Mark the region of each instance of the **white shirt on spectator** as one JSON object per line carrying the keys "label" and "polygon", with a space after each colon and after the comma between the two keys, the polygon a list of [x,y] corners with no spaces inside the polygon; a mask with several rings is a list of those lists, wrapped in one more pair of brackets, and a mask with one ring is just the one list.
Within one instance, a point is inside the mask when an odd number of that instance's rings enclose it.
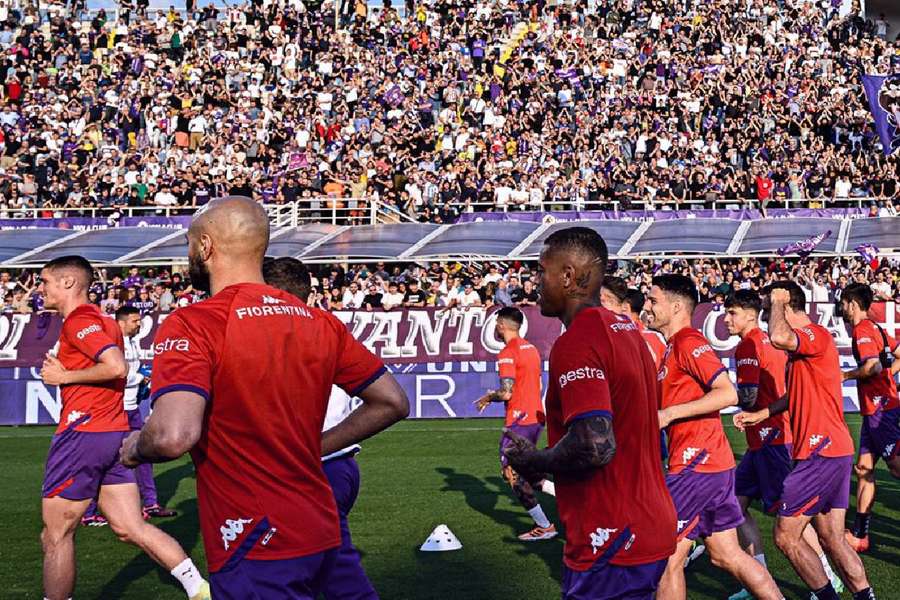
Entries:
{"label": "white shirt on spectator", "polygon": [[342,299],[344,308],[361,308],[365,295],[360,289],[355,294],[348,289],[344,294]]}

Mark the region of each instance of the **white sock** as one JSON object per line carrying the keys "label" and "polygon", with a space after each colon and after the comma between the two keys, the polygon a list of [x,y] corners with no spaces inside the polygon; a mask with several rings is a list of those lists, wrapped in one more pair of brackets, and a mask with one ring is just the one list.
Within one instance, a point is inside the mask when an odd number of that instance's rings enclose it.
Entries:
{"label": "white sock", "polygon": [[204,580],[200,573],[190,558],[187,558],[171,570],[171,574],[180,582],[189,598],[195,596],[200,590]]}
{"label": "white sock", "polygon": [[830,565],[826,555],[822,553],[819,557],[822,565],[829,580],[832,580],[836,578],[836,576],[833,570]]}
{"label": "white sock", "polygon": [[555,489],[555,485],[553,481],[544,479],[541,483],[540,489],[545,493],[552,496],[556,497]]}
{"label": "white sock", "polygon": [[758,562],[764,567],[767,567],[766,562],[765,555],[761,553],[761,554],[754,555],[754,559]]}
{"label": "white sock", "polygon": [[532,516],[532,517],[537,525],[544,528],[549,527],[550,523],[543,511],[541,506],[539,504],[527,512]]}

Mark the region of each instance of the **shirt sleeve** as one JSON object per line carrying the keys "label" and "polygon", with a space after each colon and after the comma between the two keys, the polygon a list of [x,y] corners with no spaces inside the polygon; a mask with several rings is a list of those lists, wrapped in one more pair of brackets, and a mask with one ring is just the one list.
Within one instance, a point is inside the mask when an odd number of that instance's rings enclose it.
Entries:
{"label": "shirt sleeve", "polygon": [[735,352],[737,384],[738,388],[757,387],[760,382],[760,366],[758,349],[753,341],[749,340],[745,340],[740,343]]}
{"label": "shirt sleeve", "polygon": [[712,384],[721,372],[725,371],[725,367],[710,345],[703,337],[691,337],[687,344],[682,345],[679,360],[683,369],[688,373],[707,390],[711,389]]}
{"label": "shirt sleeve", "polygon": [[553,370],[558,379],[560,403],[564,421],[567,425],[576,420],[593,416],[604,416],[612,418],[613,414],[606,366],[599,354],[596,345],[579,340],[575,343],[569,343],[560,348],[558,363]]}
{"label": "shirt sleeve", "polygon": [[354,337],[343,323],[334,318],[332,324],[335,328],[339,337],[338,344],[338,358],[334,375],[333,383],[352,396],[356,396],[388,371],[382,361]]}
{"label": "shirt sleeve", "polygon": [[811,327],[801,327],[793,330],[797,338],[798,346],[793,354],[804,356],[815,356],[822,353],[824,347],[823,342],[825,341],[821,332],[813,330]]}
{"label": "shirt sleeve", "polygon": [[515,378],[515,354],[510,348],[504,348],[498,356],[499,376],[501,379],[508,378]]}
{"label": "shirt sleeve", "polygon": [[100,355],[110,348],[119,346],[116,340],[105,331],[99,316],[88,314],[78,314],[66,319],[63,330],[67,341],[81,352],[95,361],[99,361]]}
{"label": "shirt sleeve", "polygon": [[878,358],[884,346],[884,341],[879,331],[868,321],[863,321],[853,330],[853,337],[856,344],[861,364],[872,358]]}
{"label": "shirt sleeve", "polygon": [[168,393],[178,391],[187,391],[195,393],[209,401],[211,395],[213,355],[206,338],[198,332],[196,327],[191,327],[176,313],[164,320],[155,336],[154,345],[153,374],[151,380],[151,402]]}

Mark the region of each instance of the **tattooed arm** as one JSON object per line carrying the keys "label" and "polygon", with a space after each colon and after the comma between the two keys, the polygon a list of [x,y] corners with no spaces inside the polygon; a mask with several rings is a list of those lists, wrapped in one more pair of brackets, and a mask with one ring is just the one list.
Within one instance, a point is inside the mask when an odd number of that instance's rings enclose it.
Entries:
{"label": "tattooed arm", "polygon": [[508,430],[506,434],[514,443],[504,451],[510,463],[517,472],[524,473],[579,473],[599,468],[611,461],[615,455],[616,447],[611,417],[606,415],[594,415],[584,418],[578,419],[571,423],[566,434],[551,449],[539,450],[528,440]]}
{"label": "tattooed arm", "polygon": [[500,402],[504,403],[509,402],[512,396],[513,388],[515,382],[514,378],[508,377],[501,377],[501,386],[499,390],[490,391],[474,402],[477,409],[481,412],[492,402]]}

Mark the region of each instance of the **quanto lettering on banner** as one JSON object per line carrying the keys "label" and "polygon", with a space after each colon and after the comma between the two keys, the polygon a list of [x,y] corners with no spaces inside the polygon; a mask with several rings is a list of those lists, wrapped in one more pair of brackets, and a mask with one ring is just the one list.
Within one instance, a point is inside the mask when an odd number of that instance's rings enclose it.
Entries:
{"label": "quanto lettering on banner", "polygon": [[[470,403],[497,384],[498,353],[503,345],[494,339],[495,310],[479,307],[466,309],[414,309],[390,311],[338,311],[334,313],[353,335],[383,359],[413,401],[413,418],[460,418],[482,416],[501,417],[503,412],[501,405],[491,405],[481,416]],[[45,356],[59,336],[61,321],[57,315],[46,314],[0,315],[0,424],[51,424],[59,421],[60,403],[56,388],[44,385],[39,376],[39,370]],[[734,364],[733,352],[740,338],[730,336],[724,324],[724,311],[710,304],[701,304],[696,308],[692,325],[703,332],[710,344],[697,351],[715,352],[733,372]],[[191,352],[193,345],[187,338],[172,338],[154,341],[156,331],[168,314],[149,314],[142,318],[141,329],[136,336],[142,361],[149,362],[157,352]],[[547,360],[553,343],[563,330],[558,321],[540,316],[538,307],[523,307],[528,341],[536,347],[544,363],[544,390],[547,382]],[[816,304],[809,307],[810,319],[827,328],[838,346],[842,369],[855,367],[848,328],[831,305]],[[257,305],[240,307],[242,319],[265,318],[288,311],[305,319],[309,309],[261,296]],[[873,304],[872,317],[888,335],[895,336],[900,332],[897,304]],[[599,370],[590,371],[586,366],[555,377],[560,386],[591,377],[601,377]],[[845,411],[857,411],[855,382],[844,383]],[[615,325],[630,326],[624,321]]]}

